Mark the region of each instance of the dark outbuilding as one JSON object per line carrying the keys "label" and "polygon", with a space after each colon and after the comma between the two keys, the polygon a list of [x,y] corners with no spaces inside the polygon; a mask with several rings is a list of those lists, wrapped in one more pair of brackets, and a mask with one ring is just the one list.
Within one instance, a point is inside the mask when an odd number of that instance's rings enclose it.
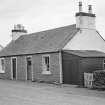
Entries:
{"label": "dark outbuilding", "polygon": [[67,50],[62,52],[64,53],[62,54],[63,58],[62,57],[63,65],[62,63],[63,67],[63,83],[72,84],[84,85],[83,84],[83,76],[84,72],[92,72],[96,70],[101,70],[105,69],[105,54],[101,52],[97,51],[94,51],[90,50],[92,51],[84,50],[86,51],[78,50]]}

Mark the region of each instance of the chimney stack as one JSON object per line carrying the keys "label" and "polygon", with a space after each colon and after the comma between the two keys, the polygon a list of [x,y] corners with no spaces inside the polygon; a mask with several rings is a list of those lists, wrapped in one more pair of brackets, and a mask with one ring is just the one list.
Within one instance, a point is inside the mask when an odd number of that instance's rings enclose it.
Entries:
{"label": "chimney stack", "polygon": [[76,28],[87,29],[96,29],[95,21],[96,15],[92,13],[92,5],[89,5],[88,8],[88,14],[87,12],[83,12],[82,7],[82,3],[80,0],[79,5],[79,12],[77,12],[75,16],[76,16]]}
{"label": "chimney stack", "polygon": [[14,29],[12,31],[12,40],[16,40],[17,39],[22,35],[26,34],[27,32],[28,31],[23,28],[25,27],[20,24],[16,24],[18,25],[14,25]]}

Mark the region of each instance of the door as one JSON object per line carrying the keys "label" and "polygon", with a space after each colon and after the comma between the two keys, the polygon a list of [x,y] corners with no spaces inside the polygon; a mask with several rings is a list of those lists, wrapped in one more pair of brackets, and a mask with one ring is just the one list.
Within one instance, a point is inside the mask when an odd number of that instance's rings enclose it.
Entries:
{"label": "door", "polygon": [[71,84],[72,82],[72,65],[70,61],[69,60],[65,60],[63,63],[63,83],[67,84]]}
{"label": "door", "polygon": [[16,58],[12,58],[12,69],[13,75],[13,79],[16,79]]}
{"label": "door", "polygon": [[72,60],[74,59],[70,60],[64,60],[63,63],[63,83],[68,84],[74,84],[78,85],[79,83],[79,73],[78,60]]}
{"label": "door", "polygon": [[28,57],[26,58],[27,62],[27,80],[32,80],[32,61],[31,57]]}

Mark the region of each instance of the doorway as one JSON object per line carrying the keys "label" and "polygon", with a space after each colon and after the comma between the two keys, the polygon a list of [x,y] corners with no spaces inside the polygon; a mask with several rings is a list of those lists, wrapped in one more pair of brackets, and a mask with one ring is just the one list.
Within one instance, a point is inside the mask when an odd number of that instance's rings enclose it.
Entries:
{"label": "doorway", "polygon": [[27,66],[27,80],[32,80],[32,57],[28,57],[26,58]]}
{"label": "doorway", "polygon": [[17,67],[16,63],[17,65],[16,60],[16,58],[12,58],[12,79],[15,80],[16,80],[16,68],[17,70],[16,66]]}

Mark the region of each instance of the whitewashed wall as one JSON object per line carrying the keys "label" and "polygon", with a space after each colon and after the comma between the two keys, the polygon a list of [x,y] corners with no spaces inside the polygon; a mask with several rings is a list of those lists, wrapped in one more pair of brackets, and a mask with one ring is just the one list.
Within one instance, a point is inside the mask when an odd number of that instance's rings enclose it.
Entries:
{"label": "whitewashed wall", "polygon": [[95,25],[96,21],[95,23],[95,17],[83,16],[77,16],[76,19],[76,27],[78,28],[80,28],[83,29],[81,28],[85,29],[83,28],[90,29],[96,29],[96,23]]}
{"label": "whitewashed wall", "polygon": [[71,41],[67,43],[67,45],[62,49],[71,50],[96,50],[100,51],[105,52],[105,42],[96,31],[96,30],[83,29],[77,33],[72,40],[69,40]]}

